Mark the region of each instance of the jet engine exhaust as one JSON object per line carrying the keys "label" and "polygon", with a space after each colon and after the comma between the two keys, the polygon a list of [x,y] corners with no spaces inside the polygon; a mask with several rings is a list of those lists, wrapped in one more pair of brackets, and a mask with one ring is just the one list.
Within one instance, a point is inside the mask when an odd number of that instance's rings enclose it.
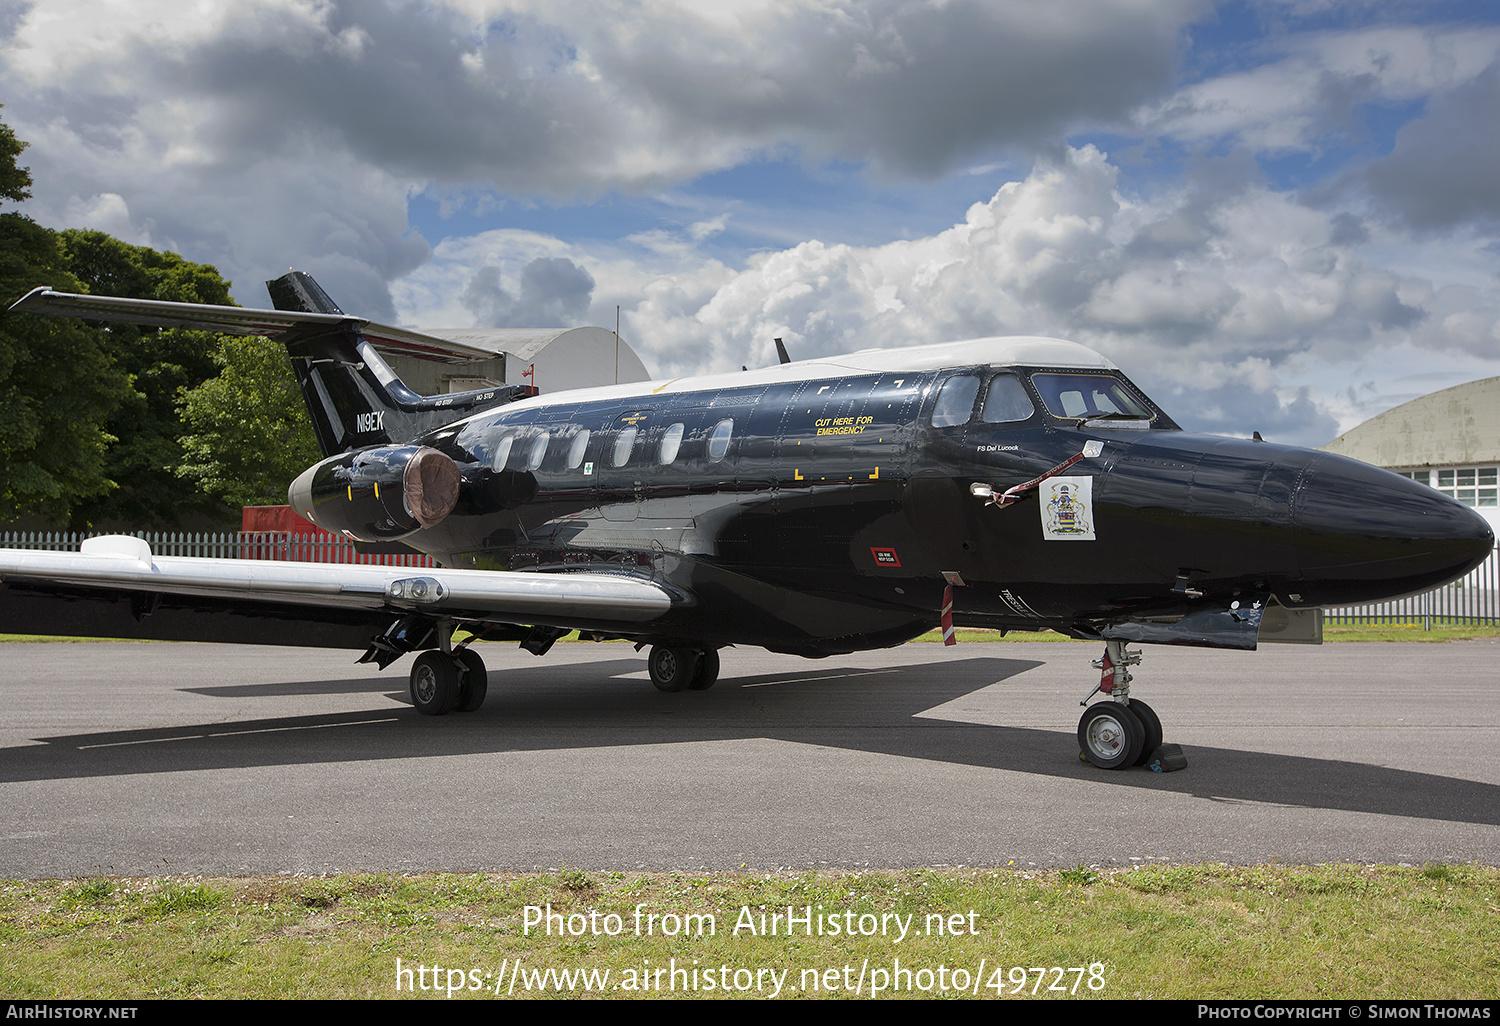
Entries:
{"label": "jet engine exhaust", "polygon": [[326,530],[364,541],[396,540],[442,522],[457,505],[461,480],[459,469],[450,457],[429,446],[404,445],[380,447],[334,456],[304,471],[291,485],[287,498],[295,511]]}

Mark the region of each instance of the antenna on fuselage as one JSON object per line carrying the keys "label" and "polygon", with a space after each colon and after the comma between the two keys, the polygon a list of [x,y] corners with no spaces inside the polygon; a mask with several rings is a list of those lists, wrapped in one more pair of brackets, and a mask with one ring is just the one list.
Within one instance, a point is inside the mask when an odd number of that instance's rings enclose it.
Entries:
{"label": "antenna on fuselage", "polygon": [[779,362],[784,365],[792,362],[783,343],[783,338],[778,337],[774,339],[779,358]]}

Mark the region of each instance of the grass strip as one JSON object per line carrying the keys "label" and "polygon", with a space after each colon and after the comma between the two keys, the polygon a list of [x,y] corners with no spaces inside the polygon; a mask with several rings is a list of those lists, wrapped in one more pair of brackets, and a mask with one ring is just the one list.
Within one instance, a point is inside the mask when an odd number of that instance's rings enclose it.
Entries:
{"label": "grass strip", "polygon": [[1081,865],[1058,872],[1009,868],[815,873],[632,873],[561,870],[528,874],[0,881],[0,992],[10,999],[612,997],[763,997],[867,996],[884,982],[883,996],[1050,998],[1497,999],[1500,990],[1500,869],[1479,865],[1168,866],[1105,871]]}

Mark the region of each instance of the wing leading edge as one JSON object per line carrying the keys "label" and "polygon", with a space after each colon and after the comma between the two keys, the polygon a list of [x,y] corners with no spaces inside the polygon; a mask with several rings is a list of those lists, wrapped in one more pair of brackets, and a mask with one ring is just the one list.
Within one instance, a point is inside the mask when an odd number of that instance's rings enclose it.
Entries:
{"label": "wing leading edge", "polygon": [[28,587],[101,590],[188,597],[240,606],[250,603],[335,610],[422,614],[435,618],[475,620],[593,629],[638,625],[658,618],[671,608],[674,596],[665,589],[641,577],[586,571],[556,574],[154,556],[145,540],[120,535],[85,540],[81,553],[0,549],[0,582]]}

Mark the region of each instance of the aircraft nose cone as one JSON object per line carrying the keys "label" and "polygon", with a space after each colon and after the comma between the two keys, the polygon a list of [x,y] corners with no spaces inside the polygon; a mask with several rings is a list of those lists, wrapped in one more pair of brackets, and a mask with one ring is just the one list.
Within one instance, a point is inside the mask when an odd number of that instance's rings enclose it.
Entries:
{"label": "aircraft nose cone", "polygon": [[1425,485],[1349,458],[1323,454],[1309,465],[1293,504],[1296,546],[1309,604],[1333,605],[1377,601],[1425,591],[1457,579],[1484,561],[1494,549],[1494,534],[1486,520],[1475,511]]}

